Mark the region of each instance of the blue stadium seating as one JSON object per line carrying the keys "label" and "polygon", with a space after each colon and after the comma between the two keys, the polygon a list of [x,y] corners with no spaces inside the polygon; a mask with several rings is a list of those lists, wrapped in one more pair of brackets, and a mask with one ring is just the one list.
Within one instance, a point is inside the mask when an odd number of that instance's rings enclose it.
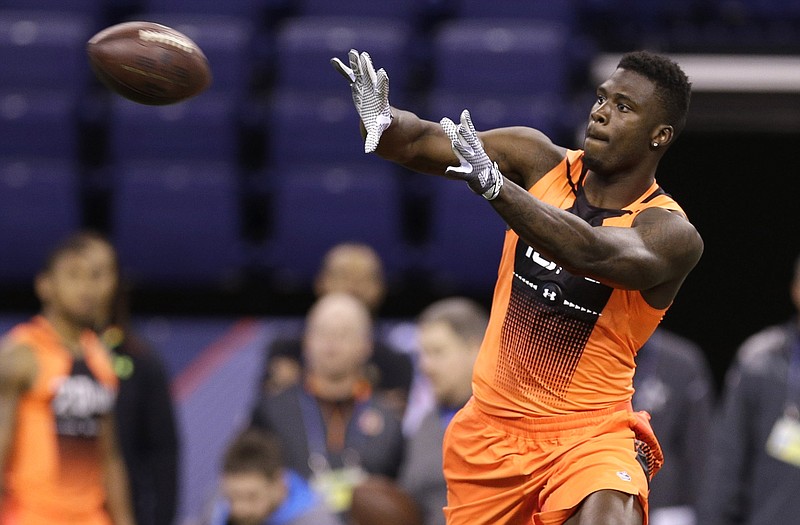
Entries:
{"label": "blue stadium seating", "polygon": [[326,251],[335,244],[346,241],[364,242],[373,246],[384,261],[388,278],[392,281],[402,269],[402,228],[398,184],[393,167],[386,162],[377,167],[354,164],[317,164],[300,165],[271,174],[275,182],[273,198],[273,233],[266,248],[259,255],[259,263],[272,268],[272,275],[276,285],[290,289],[307,287],[318,269],[319,262]]}
{"label": "blue stadium seating", "polygon": [[33,157],[3,157],[0,162],[0,244],[2,251],[0,258],[0,281],[7,283],[29,284],[44,262],[46,256],[54,246],[81,225],[80,176],[76,164],[71,160],[58,160]]}
{"label": "blue stadium seating", "polygon": [[0,79],[0,89],[41,89],[62,90],[78,93],[86,87],[91,77],[90,67],[85,52],[85,42],[96,32],[89,18],[68,12],[1,10],[0,15],[0,63],[4,69]]}
{"label": "blue stadium seating", "polygon": [[524,96],[499,96],[492,93],[452,93],[448,91],[435,91],[429,95],[426,112],[426,118],[437,122],[443,117],[448,117],[458,124],[461,112],[465,109],[469,110],[474,124],[479,131],[501,127],[518,126],[533,127],[552,137],[562,132],[561,121],[564,120],[563,103],[559,97],[545,95],[541,96],[534,95]]}
{"label": "blue stadium seating", "polygon": [[403,19],[409,22],[413,22],[413,17],[423,12],[427,2],[423,0],[408,0],[385,2],[378,2],[374,0],[339,0],[335,2],[328,0],[299,0],[299,14],[306,16],[366,16],[389,17]]}
{"label": "blue stadium seating", "polygon": [[236,105],[232,97],[216,96],[212,93],[205,93],[181,103],[165,106],[147,106],[131,102],[118,97],[114,98],[109,119],[109,146],[112,161],[117,163],[135,160],[160,159],[184,159],[218,161],[233,164],[237,162],[239,154]]}
{"label": "blue stadium seating", "polygon": [[170,12],[196,14],[212,14],[240,16],[256,20],[270,10],[282,8],[291,4],[293,0],[172,0],[139,0],[143,12]]}
{"label": "blue stadium seating", "polygon": [[363,140],[359,131],[359,118],[353,105],[349,89],[344,84],[338,93],[302,93],[286,90],[275,93],[271,100],[266,122],[266,147],[268,160],[276,168],[300,162],[334,163],[339,162],[370,161],[375,156],[367,157],[364,152]]}
{"label": "blue stadium seating", "polygon": [[98,22],[105,16],[109,0],[70,0],[68,3],[63,0],[3,0],[0,5],[4,9],[33,10],[49,11],[63,14],[68,13],[86,15]]}
{"label": "blue stadium seating", "polygon": [[577,15],[580,0],[528,0],[524,1],[516,0],[456,0],[455,16],[459,18],[476,18],[480,19],[504,17],[520,19],[532,19],[559,22],[570,28],[577,22]]}
{"label": "blue stadium seating", "polygon": [[444,23],[433,37],[433,63],[434,71],[433,88],[445,90],[455,93],[491,93],[495,95],[554,95],[563,96],[569,89],[569,36],[564,26],[556,22],[516,19],[505,19],[461,20],[457,19]]}
{"label": "blue stadium seating", "polygon": [[[401,20],[383,17],[344,17],[305,16],[288,19],[279,27],[275,36],[275,47],[276,65],[275,88],[338,93],[348,89],[342,78],[329,64],[331,57],[337,56],[347,64],[347,53],[352,48],[364,51],[369,51],[376,67],[384,67],[389,73],[396,72],[400,80],[408,69],[409,49],[411,35],[410,28]],[[394,82],[391,87],[397,94],[396,100],[401,98],[402,82]]]}
{"label": "blue stadium seating", "polygon": [[496,280],[504,236],[505,224],[487,201],[474,193],[462,182],[436,178],[432,183],[433,193],[429,234],[418,263],[436,292],[442,294],[473,292],[490,293]]}
{"label": "blue stadium seating", "polygon": [[22,156],[66,159],[76,162],[78,156],[79,132],[76,97],[69,93],[58,91],[20,90],[18,91],[0,91],[0,155]]}
{"label": "blue stadium seating", "polygon": [[240,192],[239,175],[234,165],[219,162],[187,161],[164,161],[160,162],[139,162],[120,165],[113,175],[112,202],[112,238],[119,251],[123,269],[133,282],[145,285],[177,286],[190,285],[219,286],[237,279],[244,263],[244,247],[241,239]]}

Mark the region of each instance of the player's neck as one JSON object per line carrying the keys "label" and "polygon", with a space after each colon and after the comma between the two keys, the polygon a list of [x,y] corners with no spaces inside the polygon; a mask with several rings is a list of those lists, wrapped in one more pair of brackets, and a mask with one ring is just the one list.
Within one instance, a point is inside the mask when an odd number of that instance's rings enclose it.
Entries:
{"label": "player's neck", "polygon": [[621,173],[608,176],[595,173],[590,171],[587,176],[584,186],[586,197],[589,203],[595,207],[609,209],[622,209],[638,200],[652,185],[655,180],[654,172],[648,175],[629,173]]}
{"label": "player's neck", "polygon": [[58,335],[65,347],[73,354],[78,355],[82,354],[80,343],[81,335],[84,332],[85,328],[76,324],[58,313],[52,311],[44,310],[43,315],[54,330]]}

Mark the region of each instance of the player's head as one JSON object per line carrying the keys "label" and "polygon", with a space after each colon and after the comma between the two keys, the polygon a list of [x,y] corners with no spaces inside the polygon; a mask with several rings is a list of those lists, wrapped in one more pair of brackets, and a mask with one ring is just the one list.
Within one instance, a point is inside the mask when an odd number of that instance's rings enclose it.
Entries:
{"label": "player's head", "polygon": [[654,83],[656,95],[663,107],[665,121],[674,128],[673,139],[678,136],[685,126],[691,97],[691,85],[687,76],[677,63],[666,57],[645,51],[636,51],[623,55],[617,67],[640,74]]}
{"label": "player's head", "polygon": [[99,317],[112,307],[116,296],[119,283],[117,257],[112,245],[99,233],[84,231],[69,236],[52,250],[36,279],[36,292],[46,311],[78,326],[85,327],[95,327]]}
{"label": "player's head", "polygon": [[323,259],[321,267],[315,281],[315,293],[319,297],[332,292],[343,292],[348,293],[363,301],[373,313],[378,310],[384,299],[386,288],[382,261],[376,251],[368,245],[360,243],[343,243],[335,246],[327,252]]}
{"label": "player's head", "polygon": [[359,375],[370,358],[373,346],[372,321],[370,314],[363,302],[349,294],[338,292],[334,292],[325,295],[316,301],[307,314],[303,339],[303,355],[307,371],[313,375],[333,379],[339,379]]}
{"label": "player's head", "polygon": [[420,369],[430,381],[438,403],[448,406],[457,407],[464,403],[471,394],[471,383],[472,371],[488,322],[488,313],[483,307],[470,299],[455,297],[435,302],[422,311],[418,318],[420,357],[419,363]]}
{"label": "player's head", "polygon": [[642,51],[624,55],[614,73],[597,88],[597,99],[591,111],[584,146],[584,164],[595,173],[612,175],[621,172],[653,173],[664,151],[669,147],[685,124],[690,92],[690,85],[686,76],[675,63],[666,58]]}
{"label": "player's head", "polygon": [[279,443],[274,436],[255,429],[248,429],[239,434],[228,446],[223,459],[221,482],[221,490],[228,503],[230,510],[230,522],[234,525],[258,525],[265,522],[286,498],[287,492]]}

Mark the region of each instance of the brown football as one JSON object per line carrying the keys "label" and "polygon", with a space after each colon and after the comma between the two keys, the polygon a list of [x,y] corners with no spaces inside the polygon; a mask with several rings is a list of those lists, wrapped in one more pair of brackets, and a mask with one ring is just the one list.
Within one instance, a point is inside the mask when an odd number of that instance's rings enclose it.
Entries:
{"label": "brown football", "polygon": [[413,498],[392,480],[383,476],[371,475],[363,482],[354,488],[353,492],[348,525],[422,525],[422,521],[419,508]]}
{"label": "brown football", "polygon": [[207,58],[195,42],[182,33],[164,25],[143,21],[132,21],[111,26],[95,34],[87,43],[87,53],[93,70],[98,78],[109,88],[122,96],[138,103],[150,105],[165,105],[179,102],[199,94],[209,86],[213,78]]}

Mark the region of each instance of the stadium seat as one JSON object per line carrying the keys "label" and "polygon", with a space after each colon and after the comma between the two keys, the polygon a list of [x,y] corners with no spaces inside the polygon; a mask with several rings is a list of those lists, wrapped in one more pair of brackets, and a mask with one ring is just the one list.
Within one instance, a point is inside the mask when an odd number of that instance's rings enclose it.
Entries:
{"label": "stadium seat", "polygon": [[[329,64],[331,57],[338,57],[347,63],[347,53],[352,48],[369,51],[377,67],[383,67],[389,72],[396,72],[400,80],[408,68],[410,36],[410,29],[403,21],[386,17],[338,17],[306,16],[287,19],[279,28],[275,36],[276,72],[275,83],[277,89],[340,93],[348,88],[342,78]],[[402,97],[402,83],[396,81],[392,85],[394,101]]]}
{"label": "stadium seat", "polygon": [[421,12],[425,6],[425,1],[419,0],[408,0],[388,2],[377,2],[373,0],[341,0],[334,2],[327,0],[299,0],[299,14],[306,16],[336,16],[347,15],[389,17],[403,19],[409,22],[413,22],[413,17]]}
{"label": "stadium seat", "polygon": [[240,100],[247,96],[253,74],[256,27],[252,20],[242,17],[219,15],[204,15],[181,13],[153,13],[139,14],[139,18],[169,26],[183,33],[196,42],[208,59],[212,71],[213,79],[208,89],[208,93],[230,95]]}
{"label": "stadium seat", "polygon": [[531,0],[527,1],[513,0],[456,0],[455,15],[460,18],[475,18],[479,19],[505,17],[510,18],[544,20],[561,23],[568,27],[572,27],[577,21],[577,14],[580,0],[553,0],[541,1]]}
{"label": "stadium seat", "polygon": [[272,211],[273,231],[266,249],[260,254],[260,263],[272,269],[271,274],[277,286],[292,289],[309,287],[324,253],[335,244],[346,241],[364,242],[373,246],[384,260],[388,279],[393,280],[402,268],[402,233],[400,202],[398,196],[398,186],[393,167],[386,162],[377,167],[352,164],[347,165],[317,164],[298,165],[292,170],[287,169],[272,174],[275,185]]}
{"label": "stadium seat", "polygon": [[335,163],[373,160],[374,156],[368,157],[364,152],[363,140],[359,131],[359,119],[351,98],[349,89],[345,86],[341,86],[340,93],[299,93],[294,91],[284,90],[275,93],[270,101],[270,108],[266,120],[266,151],[269,162],[277,168],[301,162]]}
{"label": "stadium seat", "polygon": [[80,176],[75,163],[70,160],[45,159],[36,157],[3,157],[0,162],[0,244],[2,251],[0,258],[0,281],[7,284],[29,284],[44,262],[45,257],[56,244],[81,225],[80,186]]}
{"label": "stadium seat", "polygon": [[456,93],[490,93],[498,96],[509,95],[552,95],[563,96],[569,89],[569,54],[568,41],[570,36],[562,24],[546,21],[507,19],[487,19],[482,20],[466,19],[445,22],[433,37],[433,63],[434,71],[433,88]]}
{"label": "stadium seat", "polygon": [[123,163],[133,160],[163,159],[182,160],[203,160],[223,162],[231,164],[236,162],[238,157],[237,115],[235,101],[230,97],[205,93],[184,102],[166,106],[147,106],[131,102],[118,97],[114,98],[109,119],[109,144],[112,162]]}
{"label": "stadium seat", "polygon": [[77,14],[86,15],[99,22],[106,15],[106,7],[110,0],[71,0],[67,3],[62,0],[3,0],[1,4],[3,9],[34,10],[48,11],[52,12]]}
{"label": "stadium seat", "polygon": [[435,91],[429,95],[426,112],[426,118],[437,122],[443,117],[448,117],[458,124],[461,112],[465,109],[469,110],[474,124],[479,131],[501,127],[518,126],[534,127],[552,138],[563,131],[560,126],[564,119],[563,104],[559,97],[545,95],[541,96],[532,95],[524,96],[498,96],[491,93],[452,93],[448,91]]}
{"label": "stadium seat", "polygon": [[75,96],[60,91],[19,90],[21,91],[0,91],[0,156],[21,156],[75,160],[78,156],[79,140],[79,127],[77,113],[77,101]]}
{"label": "stadium seat", "polygon": [[430,230],[419,261],[424,274],[428,276],[431,286],[438,293],[446,294],[459,293],[490,293],[496,280],[504,236],[505,224],[487,201],[469,190],[465,183],[437,178],[432,185],[434,192],[431,204]]}
{"label": "stadium seat", "polygon": [[67,12],[0,10],[0,63],[4,69],[0,79],[0,89],[35,89],[66,90],[76,93],[81,92],[88,84],[91,74],[85,51],[85,43],[96,31],[88,17]]}
{"label": "stadium seat", "polygon": [[222,1],[216,0],[139,0],[143,11],[164,13],[169,12],[195,14],[230,15],[243,17],[258,21],[268,10],[280,8],[291,4],[293,0],[226,0]]}
{"label": "stadium seat", "polygon": [[217,162],[188,161],[131,162],[119,166],[115,173],[112,194],[111,228],[114,241],[119,250],[122,267],[133,282],[143,285],[178,286],[220,286],[238,279],[244,260],[244,248],[241,240],[240,189],[239,175],[234,165]]}

